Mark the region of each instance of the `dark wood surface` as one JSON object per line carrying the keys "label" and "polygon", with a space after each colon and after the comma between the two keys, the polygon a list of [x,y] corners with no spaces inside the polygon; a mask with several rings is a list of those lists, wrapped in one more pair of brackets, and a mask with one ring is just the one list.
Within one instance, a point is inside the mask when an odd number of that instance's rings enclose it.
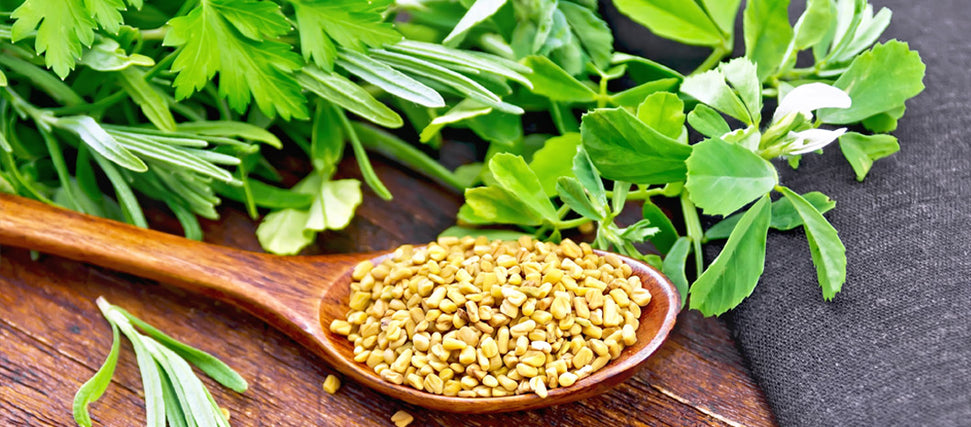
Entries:
{"label": "dark wood surface", "polygon": [[[216,355],[239,371],[250,382],[250,389],[241,396],[205,379],[218,402],[230,411],[234,425],[390,425],[390,415],[402,408],[415,416],[415,425],[773,425],[772,418],[759,388],[754,384],[723,323],[691,312],[682,313],[669,339],[634,377],[601,396],[539,410],[490,415],[460,415],[427,410],[384,396],[346,378],[338,394],[330,396],[320,388],[325,376],[337,372],[313,353],[260,320],[236,308],[170,286],[52,256],[33,261],[27,251],[4,246],[0,251],[0,425],[72,425],[71,404],[75,391],[101,364],[110,345],[110,329],[93,302],[100,295],[183,341]],[[346,231],[324,233],[307,253],[339,253],[384,250],[403,243],[427,242],[452,223],[461,199],[457,194],[380,160],[377,171],[395,195],[394,202],[383,202],[368,191],[355,219]],[[145,422],[139,375],[130,345],[125,343],[112,386],[92,408],[94,422],[111,426],[141,425]],[[208,242],[250,250],[260,249],[254,237],[255,223],[234,205],[223,207],[221,221],[204,223]],[[179,231],[170,217],[152,211],[150,221],[161,230]],[[354,162],[345,161],[340,170],[355,178]]]}

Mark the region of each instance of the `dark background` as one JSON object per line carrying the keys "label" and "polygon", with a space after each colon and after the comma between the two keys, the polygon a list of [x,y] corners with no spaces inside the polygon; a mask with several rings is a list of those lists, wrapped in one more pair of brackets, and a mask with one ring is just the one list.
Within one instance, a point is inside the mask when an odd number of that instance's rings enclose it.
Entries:
{"label": "dark background", "polygon": [[[805,156],[798,172],[780,166],[782,183],[799,192],[822,191],[837,201],[837,207],[827,215],[846,245],[849,266],[845,286],[832,303],[823,301],[803,232],[770,232],[765,273],[751,298],[726,316],[755,377],[764,390],[781,425],[971,425],[971,223],[971,145],[967,129],[971,126],[971,48],[968,37],[971,19],[971,2],[964,0],[926,1],[874,0],[874,8],[889,7],[893,12],[893,21],[881,40],[900,39],[919,51],[927,67],[924,92],[907,103],[907,112],[894,134],[900,140],[900,153],[876,162],[865,182],[859,184],[835,144],[821,156]],[[604,2],[605,14],[617,32],[617,49],[650,57],[689,73],[710,51],[644,35],[644,30]],[[744,54],[739,27],[735,54]],[[805,3],[794,0],[794,12]]]}

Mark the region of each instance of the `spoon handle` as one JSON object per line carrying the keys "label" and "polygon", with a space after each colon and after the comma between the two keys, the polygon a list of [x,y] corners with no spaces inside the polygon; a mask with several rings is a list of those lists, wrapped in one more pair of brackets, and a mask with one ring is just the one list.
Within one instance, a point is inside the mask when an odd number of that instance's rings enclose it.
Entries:
{"label": "spoon handle", "polygon": [[140,228],[51,206],[28,199],[0,193],[0,245],[17,246],[88,263],[167,283],[239,306],[252,312],[272,310],[278,300],[263,267],[276,261],[269,256],[195,241],[164,233]]}

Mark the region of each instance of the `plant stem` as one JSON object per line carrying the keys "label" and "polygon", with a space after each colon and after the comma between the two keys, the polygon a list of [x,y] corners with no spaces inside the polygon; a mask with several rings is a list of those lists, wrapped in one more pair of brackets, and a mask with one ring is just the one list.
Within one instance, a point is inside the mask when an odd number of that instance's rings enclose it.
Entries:
{"label": "plant stem", "polygon": [[699,74],[703,72],[707,71],[713,68],[724,58],[730,53],[730,48],[726,48],[725,46],[717,46],[713,51],[707,59],[696,69],[690,74],[692,75]]}
{"label": "plant stem", "polygon": [[701,248],[701,241],[703,237],[703,233],[697,211],[697,209],[689,199],[687,193],[683,191],[680,197],[681,205],[685,222],[686,231],[688,239],[692,242],[695,255],[696,277],[700,276],[703,271],[703,258]]}
{"label": "plant stem", "polygon": [[[649,189],[645,188],[632,192],[628,193],[626,200],[645,200],[653,196],[663,194],[663,188],[653,188]],[[608,197],[613,198],[613,191],[607,191],[606,193]]]}
{"label": "plant stem", "polygon": [[141,38],[144,40],[154,40],[156,41],[163,40],[168,30],[167,26],[163,26],[153,29],[140,31]]}
{"label": "plant stem", "polygon": [[561,229],[566,229],[578,227],[583,224],[587,223],[591,221],[590,219],[581,217],[574,219],[565,221],[561,221],[556,224],[556,228]]}

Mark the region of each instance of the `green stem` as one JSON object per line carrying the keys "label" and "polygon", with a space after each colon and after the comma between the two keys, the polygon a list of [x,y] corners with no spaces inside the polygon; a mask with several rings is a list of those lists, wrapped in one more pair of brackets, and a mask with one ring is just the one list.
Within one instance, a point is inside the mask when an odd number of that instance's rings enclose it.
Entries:
{"label": "green stem", "polygon": [[700,276],[703,271],[703,258],[701,248],[701,243],[703,236],[697,209],[688,197],[687,192],[682,192],[680,198],[681,205],[685,222],[686,231],[688,239],[692,242],[695,254],[696,277]]}
{"label": "green stem", "polygon": [[123,90],[120,90],[95,102],[72,105],[51,110],[54,115],[63,116],[75,114],[102,111],[127,97],[128,93]]}
{"label": "green stem", "polygon": [[158,28],[147,30],[141,30],[140,33],[142,40],[152,40],[159,41],[164,39],[168,30],[168,26],[163,26]]}
{"label": "green stem", "polygon": [[573,220],[560,221],[556,223],[556,228],[560,229],[564,229],[575,228],[586,223],[591,222],[591,220],[586,218],[580,217],[582,218],[571,219]]}
{"label": "green stem", "polygon": [[461,192],[466,188],[466,184],[454,173],[426,154],[393,135],[369,125],[353,121],[352,126],[360,137],[359,139],[362,145],[369,150],[401,163],[420,173],[430,177]]}
{"label": "green stem", "polygon": [[557,211],[557,217],[561,219],[562,219],[569,213],[571,209],[568,205],[564,204],[564,205],[560,207]]}
{"label": "green stem", "polygon": [[699,74],[713,68],[730,53],[730,48],[726,48],[725,46],[718,46],[713,51],[700,66],[691,73],[691,75]]}
{"label": "green stem", "polygon": [[346,135],[350,142],[361,173],[364,180],[368,185],[378,196],[387,201],[392,199],[391,193],[376,174],[371,164],[363,145],[351,123],[347,118],[343,109],[338,109],[338,115],[340,119]]}
{"label": "green stem", "polygon": [[[664,190],[663,188],[656,188],[646,189],[647,188],[628,193],[626,200],[645,200],[656,195],[660,195],[663,194]],[[608,197],[613,198],[613,191],[607,191],[606,193]]]}

